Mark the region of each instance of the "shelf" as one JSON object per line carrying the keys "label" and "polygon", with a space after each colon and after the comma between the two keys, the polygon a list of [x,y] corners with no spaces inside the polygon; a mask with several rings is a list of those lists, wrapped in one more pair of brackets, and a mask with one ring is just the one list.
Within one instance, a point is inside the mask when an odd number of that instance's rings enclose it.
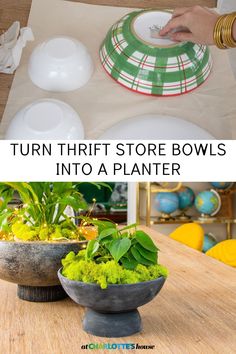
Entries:
{"label": "shelf", "polygon": [[[178,191],[181,187],[182,183],[178,183],[173,187],[168,186],[166,189],[165,186],[161,186],[156,183],[152,182],[146,182],[144,183],[139,183],[137,189],[137,200],[139,201],[137,209],[137,220],[141,221],[141,219],[145,221],[146,226],[157,225],[179,225],[193,222],[204,225],[209,225],[220,224],[225,226],[226,232],[226,239],[232,239],[232,228],[233,224],[236,224],[236,219],[233,218],[234,215],[233,210],[233,195],[236,191],[235,189],[233,189],[224,193],[221,193],[222,202],[222,206],[225,206],[220,208],[223,210],[215,217],[203,218],[194,216],[189,219],[185,219],[161,220],[156,215],[155,217],[151,215],[151,197],[152,193],[157,193],[163,191],[174,192]],[[145,195],[146,205],[146,215],[141,217],[140,212],[140,191],[144,191]]]}
{"label": "shelf", "polygon": [[[165,220],[158,220],[158,217],[152,217],[154,216],[150,217],[150,224],[152,225],[161,224],[165,225],[164,224],[168,225],[169,224],[182,224],[189,223],[193,222],[201,224],[236,224],[236,219],[219,218],[211,219],[205,219],[193,218],[184,220],[178,219],[163,221]],[[145,220],[145,217],[140,217],[140,220]]]}

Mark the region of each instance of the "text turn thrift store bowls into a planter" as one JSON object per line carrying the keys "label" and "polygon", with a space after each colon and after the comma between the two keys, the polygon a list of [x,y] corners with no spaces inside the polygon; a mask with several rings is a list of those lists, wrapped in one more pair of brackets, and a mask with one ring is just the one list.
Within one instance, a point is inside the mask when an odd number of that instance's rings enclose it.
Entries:
{"label": "text turn thrift store bowls into a planter", "polygon": [[166,96],[171,96],[183,94],[191,91],[199,86],[206,80],[210,73],[212,66],[212,59],[208,47],[188,42],[176,43],[167,38],[160,38],[158,34],[159,29],[165,25],[171,17],[171,13],[166,11],[146,10],[133,12],[125,16],[111,27],[100,49],[100,58],[103,66],[107,73],[120,84],[133,91],[149,95]]}

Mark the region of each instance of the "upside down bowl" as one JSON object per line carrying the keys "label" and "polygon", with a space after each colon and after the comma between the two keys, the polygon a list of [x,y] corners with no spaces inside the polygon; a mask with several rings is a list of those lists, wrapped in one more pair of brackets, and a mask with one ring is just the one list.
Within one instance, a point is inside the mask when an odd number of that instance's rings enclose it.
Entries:
{"label": "upside down bowl", "polygon": [[102,65],[108,74],[116,81],[120,84],[133,91],[149,95],[164,96],[173,96],[187,93],[197,88],[206,80],[210,73],[212,68],[212,58],[208,47],[204,45],[200,45],[188,42],[177,43],[165,38],[160,38],[155,29],[161,28],[168,22],[171,17],[171,13],[167,11],[147,10],[143,10],[130,13],[122,18],[112,26],[102,44],[100,50],[100,58]]}
{"label": "upside down bowl", "polygon": [[82,122],[76,111],[68,104],[62,101],[48,98],[49,99],[43,99],[37,100],[24,107],[18,111],[11,121],[5,133],[5,139],[13,140],[20,139],[32,140],[34,139],[39,140],[50,139],[54,140],[58,139],[84,139],[84,130]]}
{"label": "upside down bowl", "polygon": [[85,45],[76,39],[68,36],[57,36],[48,39],[38,45],[33,51],[30,58],[28,66],[28,72],[31,79],[34,84],[44,90],[58,92],[66,92],[78,89],[86,84],[92,75],[93,71],[93,61]]}

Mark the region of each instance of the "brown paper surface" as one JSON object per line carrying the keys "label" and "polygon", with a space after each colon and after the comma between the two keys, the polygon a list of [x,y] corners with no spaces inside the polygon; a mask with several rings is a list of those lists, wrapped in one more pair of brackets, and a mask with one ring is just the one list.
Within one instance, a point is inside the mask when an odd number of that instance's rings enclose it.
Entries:
{"label": "brown paper surface", "polygon": [[[193,122],[219,139],[236,139],[236,81],[231,68],[227,51],[221,51],[216,48],[211,48],[214,64],[212,73],[206,82],[195,91],[181,96],[166,98],[150,97],[131,92],[118,84],[107,75],[101,65],[98,54],[100,45],[111,25],[132,9],[90,5],[59,0],[33,0],[29,20],[29,24],[32,28],[35,37],[35,41],[31,43],[25,48],[20,66],[16,73],[0,128],[0,133],[2,138],[9,122],[17,111],[34,100],[42,98],[56,98],[67,102],[79,113],[85,129],[86,138],[97,139],[105,130],[124,119],[143,114],[157,114],[168,115],[184,119]],[[92,56],[95,67],[95,71],[91,79],[86,86],[75,91],[67,93],[56,93],[44,91],[38,88],[30,81],[27,71],[27,65],[29,57],[34,47],[40,42],[52,36],[61,34],[75,37],[86,45]]]}

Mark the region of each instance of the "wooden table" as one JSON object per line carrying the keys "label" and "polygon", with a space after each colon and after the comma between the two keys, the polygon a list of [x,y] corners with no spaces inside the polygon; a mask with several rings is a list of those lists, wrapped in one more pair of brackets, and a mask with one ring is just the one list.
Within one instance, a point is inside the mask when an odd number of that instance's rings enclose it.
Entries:
{"label": "wooden table", "polygon": [[[216,6],[217,0],[117,0],[83,0],[80,2],[95,4],[104,4],[114,6],[118,6],[137,7],[141,8],[152,7],[157,7],[162,8],[164,7],[173,8],[177,6],[190,6],[194,4],[197,4],[211,7]],[[27,21],[31,5],[31,0],[0,0],[0,32],[7,30],[13,22],[17,20],[20,21],[22,27],[27,25]],[[7,101],[14,75],[0,74],[0,123],[2,118]],[[80,0],[73,0],[78,1]]]}
{"label": "wooden table", "polygon": [[[160,255],[160,262],[168,267],[170,274],[160,294],[150,303],[140,309],[143,321],[143,332],[131,337],[111,339],[96,337],[89,335],[82,330],[81,322],[83,317],[84,309],[69,299],[53,303],[29,303],[16,298],[16,285],[0,281],[0,353],[9,354],[77,354],[83,352],[80,346],[92,343],[138,343],[142,345],[155,345],[155,350],[137,350],[136,353],[183,354],[209,354],[213,353],[226,354],[235,353],[236,343],[236,270],[172,240],[144,226],[143,229],[150,233],[161,250]],[[112,352],[127,353],[127,349]],[[97,352],[105,353],[101,349]]]}
{"label": "wooden table", "polygon": [[[22,27],[27,25],[28,17],[30,9],[31,4],[31,0],[0,0],[0,32],[7,30],[14,21],[20,21]],[[0,121],[1,121],[10,90],[14,75],[4,74],[0,74]]]}

